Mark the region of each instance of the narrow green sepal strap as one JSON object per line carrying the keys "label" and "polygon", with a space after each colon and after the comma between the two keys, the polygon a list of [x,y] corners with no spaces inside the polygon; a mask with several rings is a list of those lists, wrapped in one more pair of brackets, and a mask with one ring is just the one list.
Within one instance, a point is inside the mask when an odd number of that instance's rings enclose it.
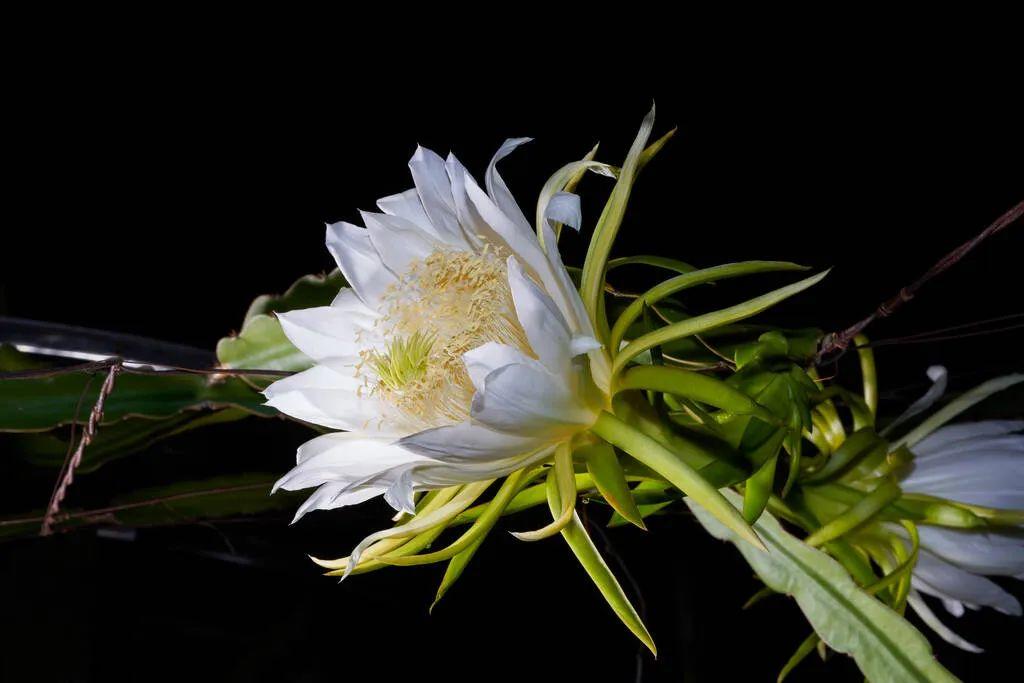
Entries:
{"label": "narrow green sepal strap", "polygon": [[875,517],[886,507],[900,497],[901,491],[899,487],[894,481],[885,480],[877,488],[848,509],[844,513],[833,519],[807,537],[805,541],[808,545],[817,546],[836,539],[860,527]]}
{"label": "narrow green sepal strap", "polygon": [[591,429],[594,434],[625,451],[643,464],[654,470],[714,516],[718,520],[754,546],[765,551],[764,545],[736,508],[729,504],[718,490],[666,446],[607,412],[603,412]]}
{"label": "narrow green sepal strap", "polygon": [[605,442],[601,442],[584,446],[576,450],[576,455],[583,459],[601,495],[616,512],[631,523],[640,528],[646,530],[642,515],[629,487],[624,473],[612,446]]}

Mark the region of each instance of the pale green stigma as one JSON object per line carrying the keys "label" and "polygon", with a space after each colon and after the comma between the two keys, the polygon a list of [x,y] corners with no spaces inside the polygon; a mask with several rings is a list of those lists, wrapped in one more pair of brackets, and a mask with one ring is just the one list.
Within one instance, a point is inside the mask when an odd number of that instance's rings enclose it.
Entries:
{"label": "pale green stigma", "polygon": [[389,343],[385,353],[374,352],[368,360],[378,377],[381,387],[387,392],[400,392],[422,379],[428,371],[429,359],[436,340],[433,335],[417,331],[407,337],[398,337]]}

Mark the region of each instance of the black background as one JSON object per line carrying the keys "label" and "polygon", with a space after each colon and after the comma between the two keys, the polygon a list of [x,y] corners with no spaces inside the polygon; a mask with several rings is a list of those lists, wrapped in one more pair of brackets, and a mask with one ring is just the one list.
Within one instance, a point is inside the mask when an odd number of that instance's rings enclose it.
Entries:
{"label": "black background", "polygon": [[[548,73],[512,82],[494,73],[474,79],[422,69],[370,78],[353,75],[371,55],[347,55],[347,69],[323,78],[227,63],[185,65],[173,59],[134,65],[129,56],[112,54],[98,60],[69,60],[43,77],[15,75],[3,135],[5,179],[0,309],[3,314],[135,333],[207,348],[236,326],[256,294],[281,291],[300,275],[333,267],[323,244],[324,221],[354,220],[379,197],[411,186],[405,163],[418,142],[443,154],[451,148],[478,176],[503,138],[529,134],[537,139],[504,162],[502,172],[528,214],[546,175],[601,141],[600,158],[618,164],[653,98],[658,106],[657,134],[677,125],[680,133],[640,178],[617,247],[618,254],[661,253],[702,265],[753,258],[792,260],[833,271],[823,284],[772,313],[775,322],[835,329],[855,321],[1024,196],[1024,128],[1008,94],[1020,84],[957,69],[925,73],[916,66],[799,74],[767,73],[751,82],[697,77],[683,68],[655,84],[620,90],[618,77],[591,83]],[[91,532],[0,545],[0,581],[5,598],[2,672],[6,680],[343,680],[360,675],[387,681],[414,674],[445,680],[634,680],[638,649],[558,539],[528,545],[496,532],[432,616],[426,612],[441,574],[439,567],[398,569],[336,582],[321,576],[302,554],[341,555],[387,517],[380,500],[348,511],[315,514],[293,528],[286,518],[140,531],[133,540],[100,538]],[[639,588],[660,658],[641,657],[642,681],[771,680],[808,631],[796,607],[780,597],[740,612],[757,585],[733,548],[713,542],[682,515],[657,520],[646,535],[626,528],[607,534]],[[225,426],[182,439],[76,481],[70,500],[81,505],[130,487],[197,473],[286,470],[307,431],[276,420]],[[873,338],[889,338],[1021,311],[1020,265],[1024,225],[993,238],[894,317],[871,328]],[[927,365],[948,364],[955,389],[1020,368],[1021,335],[1004,335],[879,350],[884,409],[895,412],[923,389]],[[1018,656],[1022,621],[987,611],[948,621],[989,651],[977,657],[936,642],[939,659],[967,680],[995,680]],[[45,502],[53,480],[8,463],[4,469],[7,513]],[[792,680],[861,680],[851,663],[838,656],[825,666],[812,656]],[[783,282],[769,277],[718,288],[706,302],[731,301]],[[609,183],[594,176],[583,185],[585,232],[598,212]],[[571,234],[564,241],[567,262],[578,264],[586,242]],[[503,523],[505,529],[528,529],[542,518],[528,515]]]}

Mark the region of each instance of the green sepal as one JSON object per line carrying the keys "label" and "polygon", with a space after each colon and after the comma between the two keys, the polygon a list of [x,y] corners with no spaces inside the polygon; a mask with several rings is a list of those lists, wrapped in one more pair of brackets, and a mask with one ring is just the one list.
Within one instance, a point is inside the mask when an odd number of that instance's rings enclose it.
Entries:
{"label": "green sepal", "polygon": [[797,649],[780,671],[777,677],[777,683],[782,683],[788,676],[820,643],[820,638],[817,634],[812,632],[805,640],[801,642]]}
{"label": "green sepal", "polygon": [[[601,556],[575,511],[574,510],[570,523],[560,531],[566,542],[609,605],[627,628],[656,656],[657,650],[651,635],[607,564]],[[549,487],[553,494],[548,499],[551,515],[558,516],[561,512],[562,504],[558,497],[557,487]]]}
{"label": "green sepal", "polygon": [[646,529],[641,513],[629,487],[626,478],[613,447],[606,443],[601,442],[580,447],[575,451],[575,455],[583,459],[592,478],[602,496],[617,513],[634,525],[642,529]]}

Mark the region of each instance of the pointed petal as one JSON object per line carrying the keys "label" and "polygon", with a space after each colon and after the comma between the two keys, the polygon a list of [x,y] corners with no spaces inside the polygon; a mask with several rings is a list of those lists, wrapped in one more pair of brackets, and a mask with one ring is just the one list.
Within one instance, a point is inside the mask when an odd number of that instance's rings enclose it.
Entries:
{"label": "pointed petal", "polygon": [[402,218],[415,224],[428,232],[434,230],[420,200],[418,192],[415,187],[400,193],[379,199],[376,204],[380,210],[386,214]]}
{"label": "pointed petal", "polygon": [[286,336],[298,349],[315,361],[333,360],[343,362],[354,362],[358,357],[360,350],[373,347],[373,326],[378,316],[367,308],[353,295],[359,308],[349,306],[338,297],[331,306],[300,309],[276,314]]}
{"label": "pointed petal", "polygon": [[963,650],[974,653],[981,653],[985,650],[964,639],[943,624],[927,605],[917,591],[911,591],[907,601],[924,623],[945,641]]}
{"label": "pointed petal", "polygon": [[425,258],[438,248],[439,244],[431,235],[415,224],[398,217],[366,212],[360,212],[370,237],[371,242],[384,264],[394,273],[400,277],[408,270],[411,263]]}
{"label": "pointed petal", "polygon": [[945,392],[948,381],[948,374],[945,367],[937,365],[928,368],[926,372],[932,383],[924,395],[919,398],[881,432],[882,435],[889,434],[899,425],[928,409],[938,401]]}
{"label": "pointed petal", "polygon": [[399,435],[408,431],[397,417],[390,419],[394,412],[388,405],[368,395],[363,389],[362,380],[355,375],[354,368],[335,368],[317,364],[310,369],[274,382],[263,392],[267,399],[267,404],[294,418],[334,429]]}
{"label": "pointed petal", "polygon": [[583,405],[581,399],[573,394],[565,379],[551,374],[537,363],[507,365],[492,371],[484,380],[484,391],[475,393],[471,408],[471,417],[492,428],[514,434],[534,434],[547,439],[557,439],[592,424],[598,417]]}
{"label": "pointed petal", "polygon": [[485,179],[488,194],[493,201],[501,210],[507,216],[524,231],[532,232],[530,224],[515,200],[503,179],[497,171],[496,165],[518,147],[533,140],[525,137],[507,139],[496,152],[489,164],[486,172]]}
{"label": "pointed petal", "polygon": [[548,370],[554,373],[561,373],[569,367],[571,333],[555,302],[531,279],[524,273],[518,261],[513,255],[507,260],[508,280],[517,315],[533,351]]}
{"label": "pointed petal", "polygon": [[496,431],[470,422],[464,422],[458,424],[425,430],[405,437],[397,443],[401,446],[421,455],[441,462],[458,463],[475,463],[502,460],[533,451],[544,443],[533,436],[519,436]]}
{"label": "pointed petal", "polygon": [[373,247],[367,230],[345,222],[338,222],[327,226],[327,246],[346,279],[363,302],[372,308],[384,293],[396,280],[394,274],[385,267],[378,253]]}
{"label": "pointed petal", "polygon": [[914,586],[925,592],[935,591],[938,597],[978,605],[991,607],[1005,614],[1021,617],[1022,609],[1016,598],[987,578],[968,572],[953,565],[922,549],[912,575],[917,581]]}
{"label": "pointed petal", "polygon": [[961,423],[940,428],[916,444],[912,449],[918,459],[930,458],[934,455],[962,450],[976,443],[984,443],[990,438],[1003,436],[1024,430],[1024,420],[991,420],[987,421]]}
{"label": "pointed petal", "polygon": [[408,164],[423,207],[438,238],[446,244],[467,249],[468,245],[458,220],[449,176],[443,159],[431,150],[419,146]]}
{"label": "pointed petal", "polygon": [[922,546],[938,557],[968,571],[979,574],[1014,576],[1024,572],[1024,533],[1009,529],[1006,534],[979,530],[966,530],[921,526],[919,530]]}

